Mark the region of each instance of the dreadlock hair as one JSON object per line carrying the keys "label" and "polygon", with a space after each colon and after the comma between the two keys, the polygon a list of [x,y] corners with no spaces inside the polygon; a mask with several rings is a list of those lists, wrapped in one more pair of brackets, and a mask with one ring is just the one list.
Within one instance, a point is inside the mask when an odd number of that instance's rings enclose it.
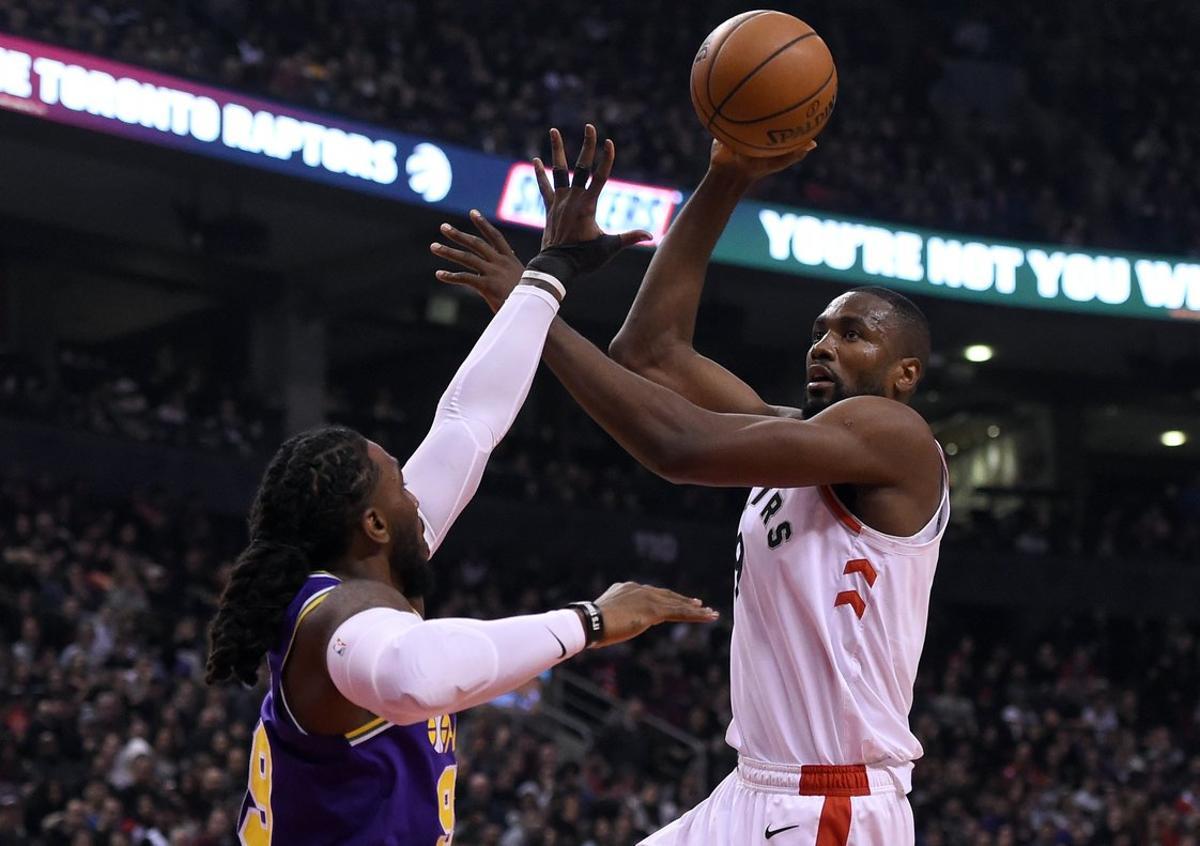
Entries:
{"label": "dreadlock hair", "polygon": [[249,515],[249,544],[237,558],[209,631],[210,645],[205,677],[209,685],[235,680],[254,685],[262,657],[276,643],[287,607],[314,567],[325,565],[346,551],[350,530],[366,507],[378,477],[378,470],[369,457],[366,438],[346,427],[332,426],[301,433],[285,440],[271,460],[257,491]]}
{"label": "dreadlock hair", "polygon": [[923,367],[927,366],[931,350],[931,335],[929,322],[922,310],[909,298],[893,290],[878,286],[862,286],[851,289],[848,293],[861,293],[870,295],[882,300],[892,306],[892,316],[901,331],[901,342],[900,347],[903,355],[918,358]]}

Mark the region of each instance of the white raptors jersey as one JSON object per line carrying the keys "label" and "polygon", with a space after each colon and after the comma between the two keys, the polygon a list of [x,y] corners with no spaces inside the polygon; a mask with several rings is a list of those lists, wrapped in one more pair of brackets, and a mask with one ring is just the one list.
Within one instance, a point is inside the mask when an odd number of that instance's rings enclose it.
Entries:
{"label": "white raptors jersey", "polygon": [[742,516],[736,550],[734,620],[731,649],[732,720],[726,739],[742,756],[779,764],[877,764],[896,768],[906,776],[923,749],[908,725],[914,682],[926,632],[929,598],[943,532],[949,517],[948,482],[943,468],[943,492],[939,508],[924,530],[911,538],[891,537],[861,524],[826,486],[788,489],[754,488]]}

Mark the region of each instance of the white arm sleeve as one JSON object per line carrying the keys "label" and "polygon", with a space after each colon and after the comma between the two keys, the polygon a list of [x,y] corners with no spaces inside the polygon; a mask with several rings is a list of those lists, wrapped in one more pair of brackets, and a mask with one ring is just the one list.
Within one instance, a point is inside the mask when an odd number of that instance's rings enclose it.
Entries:
{"label": "white arm sleeve", "polygon": [[421,722],[439,714],[459,712],[513,690],[583,649],[586,642],[580,615],[570,609],[487,621],[453,618],[424,621],[416,614],[389,608],[373,608],[355,614],[339,626],[326,647],[326,665],[332,681],[342,695],[356,705],[401,726]]}
{"label": "white arm sleeve", "polygon": [[477,490],[490,452],[505,435],[526,398],[540,359],[547,332],[560,306],[555,296],[532,285],[518,285],[490,322],[442,396],[429,433],[407,461],[403,469],[406,484],[417,499],[431,556],[437,550],[447,531]]}

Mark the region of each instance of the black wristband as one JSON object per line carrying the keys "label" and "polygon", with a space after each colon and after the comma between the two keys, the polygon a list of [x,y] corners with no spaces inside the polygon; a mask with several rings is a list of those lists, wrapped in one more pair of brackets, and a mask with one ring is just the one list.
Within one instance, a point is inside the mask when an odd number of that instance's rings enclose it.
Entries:
{"label": "black wristband", "polygon": [[531,269],[550,274],[567,285],[579,275],[597,270],[621,250],[621,238],[616,235],[603,235],[589,241],[561,244],[544,248],[526,265]]}
{"label": "black wristband", "polygon": [[580,614],[584,627],[586,646],[590,646],[604,638],[604,624],[602,612],[595,603],[585,601],[570,603],[567,607]]}
{"label": "black wristband", "polygon": [[569,284],[577,274],[576,263],[559,253],[559,248],[551,247],[543,250],[530,260],[527,266],[530,269],[549,274],[565,284]]}

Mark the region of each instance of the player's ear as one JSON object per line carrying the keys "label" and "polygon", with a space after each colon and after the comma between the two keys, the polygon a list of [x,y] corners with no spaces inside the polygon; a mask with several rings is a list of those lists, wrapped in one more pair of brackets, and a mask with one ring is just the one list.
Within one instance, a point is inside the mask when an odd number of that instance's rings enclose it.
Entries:
{"label": "player's ear", "polygon": [[915,389],[923,374],[923,367],[919,358],[915,357],[906,357],[899,360],[893,372],[893,385],[896,392],[903,395],[911,394]]}
{"label": "player's ear", "polygon": [[372,507],[365,510],[360,521],[360,527],[366,536],[376,543],[385,544],[390,541],[390,530],[386,518],[378,509]]}

